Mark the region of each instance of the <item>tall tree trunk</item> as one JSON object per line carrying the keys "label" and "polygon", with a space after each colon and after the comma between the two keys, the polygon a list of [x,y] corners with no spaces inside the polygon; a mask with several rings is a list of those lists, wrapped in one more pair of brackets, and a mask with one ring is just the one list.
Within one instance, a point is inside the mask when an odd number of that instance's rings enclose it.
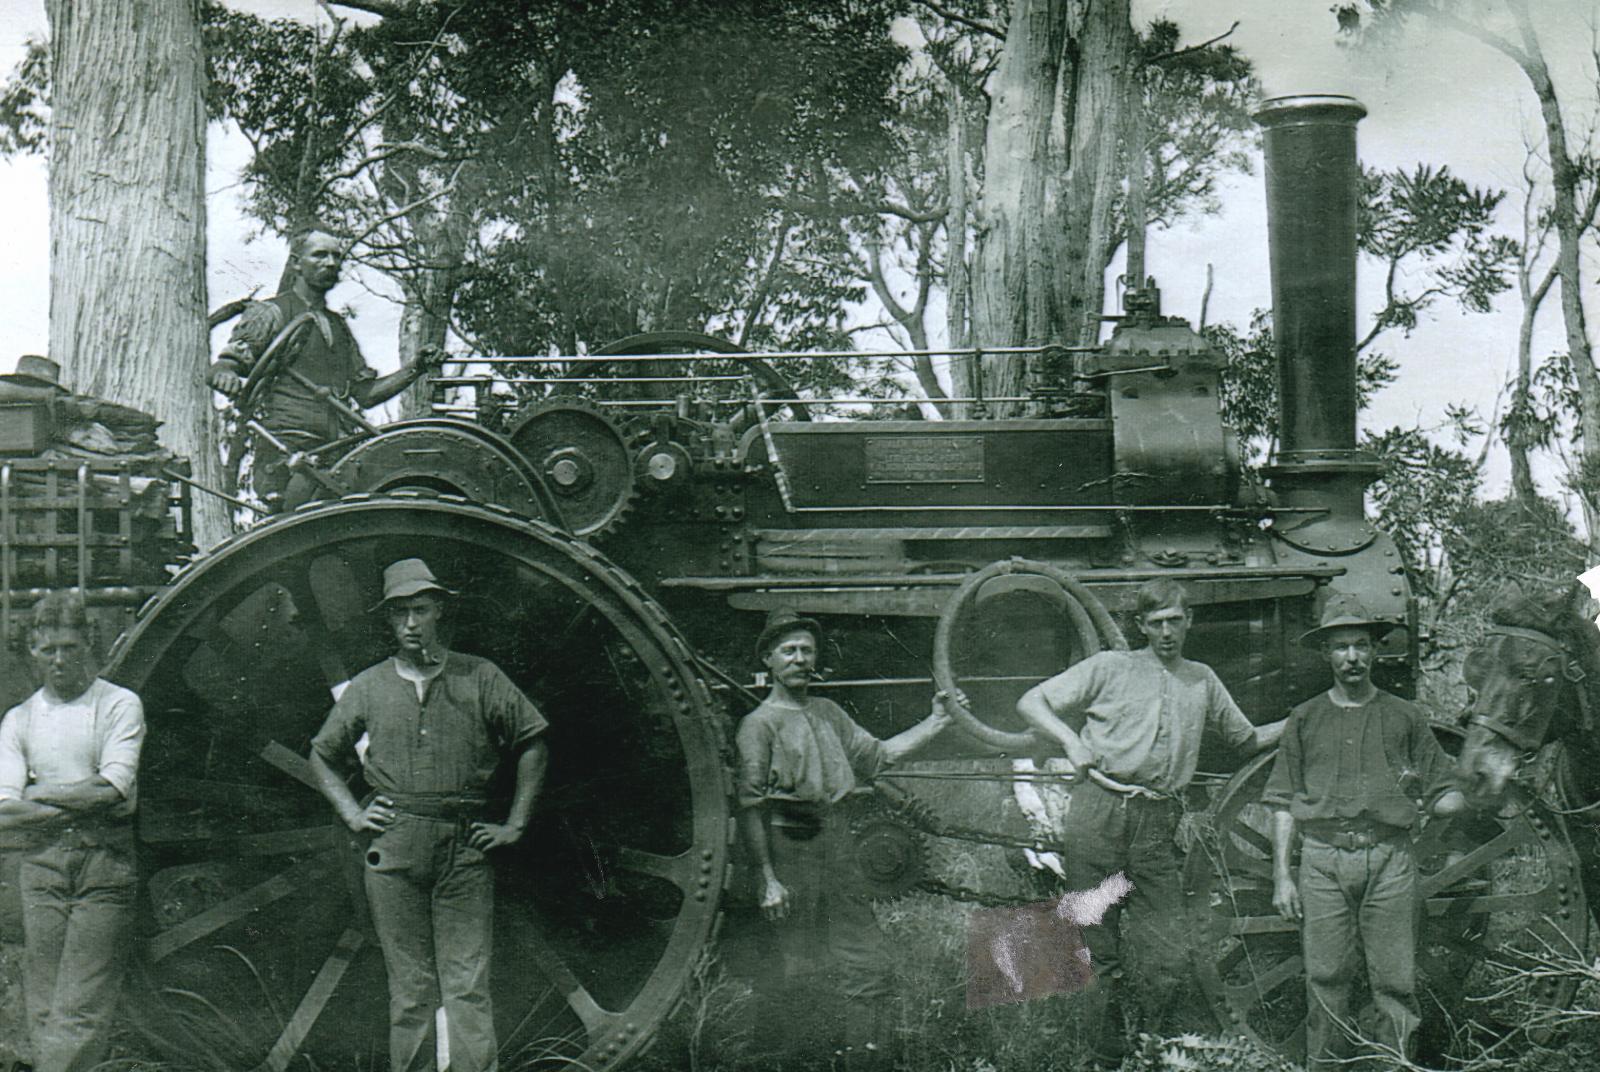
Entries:
{"label": "tall tree trunk", "polygon": [[[209,361],[205,291],[204,104],[205,75],[197,0],[46,0],[52,51],[52,99],[49,189],[51,206],[50,349],[71,387],[135,406],[161,418],[163,445],[189,458],[196,479],[215,488],[221,481],[215,417],[204,375]],[[205,547],[227,534],[227,513],[221,501],[201,494],[195,499],[196,538]]]}
{"label": "tall tree trunk", "polygon": [[[1061,241],[1046,198],[1047,176],[1057,162],[1052,158],[1050,138],[1065,43],[1065,0],[1014,0],[1002,57],[996,74],[985,135],[985,183],[977,213],[978,229],[972,272],[972,337],[977,347],[1007,347],[1058,341],[1060,316],[1056,259]],[[1027,363],[1010,354],[985,359],[981,371],[986,395],[1010,394],[1026,379]]]}
{"label": "tall tree trunk", "polygon": [[[948,137],[945,162],[948,196],[945,226],[947,242],[946,265],[946,320],[948,344],[953,350],[971,346],[969,315],[971,288],[968,255],[968,231],[970,218],[968,117],[965,96],[959,83],[947,79]],[[974,387],[971,357],[952,354],[949,367],[952,393],[957,398],[971,397]],[[946,407],[945,416],[950,419],[964,418],[968,412],[968,404],[959,402]]]}
{"label": "tall tree trunk", "polygon": [[1532,84],[1538,100],[1545,129],[1553,192],[1552,214],[1557,235],[1557,270],[1561,285],[1561,306],[1569,361],[1582,402],[1579,424],[1584,439],[1577,482],[1591,551],[1600,551],[1600,371],[1595,368],[1586,325],[1581,286],[1581,236],[1577,190],[1579,170],[1570,154],[1560,104],[1525,0],[1514,0],[1509,5],[1519,29],[1523,50],[1518,62]]}
{"label": "tall tree trunk", "polygon": [[[976,346],[1008,346],[1095,342],[1104,296],[1104,251],[1114,246],[1111,209],[1121,184],[1119,132],[1127,104],[1127,80],[1133,75],[1133,37],[1128,0],[1015,0],[986,129],[985,174],[973,271],[972,329]],[[984,363],[984,386],[989,396],[1017,396],[1027,387],[1030,361],[1010,355],[997,355]]]}
{"label": "tall tree trunk", "polygon": [[[1132,26],[1129,0],[1094,0],[1078,6],[1079,21],[1071,29],[1076,46],[1072,54],[1071,93],[1066,129],[1068,166],[1061,194],[1062,242],[1068,255],[1059,262],[1066,275],[1061,284],[1064,303],[1061,333],[1069,344],[1092,345],[1098,341],[1105,298],[1105,270],[1122,237],[1114,232],[1112,210],[1126,173],[1119,142],[1131,103],[1143,97],[1134,91],[1136,37]],[[1129,286],[1142,286],[1142,279],[1130,280]]]}

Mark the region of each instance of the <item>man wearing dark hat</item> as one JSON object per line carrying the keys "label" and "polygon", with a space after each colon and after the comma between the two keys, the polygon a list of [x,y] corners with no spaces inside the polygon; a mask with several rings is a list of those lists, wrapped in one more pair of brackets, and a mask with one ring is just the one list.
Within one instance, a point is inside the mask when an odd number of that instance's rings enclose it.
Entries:
{"label": "man wearing dark hat", "polygon": [[[1416,876],[1410,841],[1425,812],[1452,813],[1465,807],[1461,793],[1449,787],[1451,765],[1418,706],[1378,688],[1370,679],[1377,643],[1397,624],[1374,617],[1353,597],[1338,594],[1329,599],[1318,626],[1300,640],[1326,657],[1334,676],[1331,688],[1294,708],[1262,801],[1273,810],[1274,905],[1286,920],[1300,921],[1306,977],[1308,1069],[1327,1070],[1343,1065],[1352,1021],[1351,990],[1358,961],[1364,952],[1371,995],[1382,1025],[1376,1042],[1393,1057],[1405,1054],[1420,1018],[1415,992]],[[1302,837],[1298,884],[1290,864],[1295,834]]]}
{"label": "man wearing dark hat", "polygon": [[[421,558],[395,562],[385,570],[381,608],[396,639],[396,654],[353,677],[314,739],[310,761],[322,791],[348,828],[374,836],[365,854],[365,889],[389,976],[391,1072],[430,1072],[436,1065],[435,1014],[442,1005],[447,1019],[450,1066],[455,1072],[494,1072],[498,1050],[489,992],[494,878],[486,853],[519,841],[529,821],[546,765],[543,716],[506,675],[486,659],[447,650],[443,629],[451,590],[441,586]],[[486,819],[489,784],[502,764],[515,756],[515,794],[504,822]],[[374,794],[364,805],[358,802],[337,769],[351,766],[361,736],[368,738],[363,767]]]}
{"label": "man wearing dark hat", "polygon": [[823,634],[817,621],[780,608],[771,612],[756,644],[757,657],[767,670],[771,690],[765,700],[742,720],[737,731],[739,828],[759,873],[759,906],[776,928],[785,987],[798,1001],[787,1006],[773,1027],[788,1045],[814,1044],[799,1027],[802,1009],[823,1010],[843,999],[842,1016],[825,1016],[821,1022],[843,1023],[848,1062],[860,1067],[889,1060],[885,1000],[890,996],[887,958],[869,899],[849,882],[848,830],[836,806],[861,783],[935,738],[950,722],[942,693],[936,693],[929,716],[886,741],[871,736],[831,700],[810,694]]}
{"label": "man wearing dark hat", "polygon": [[[1082,660],[1025,693],[1016,706],[1019,714],[1044,740],[1057,742],[1076,774],[1063,831],[1065,881],[1071,890],[1090,890],[1120,871],[1133,884],[1127,908],[1152,956],[1140,985],[1141,1008],[1153,1015],[1169,1011],[1187,968],[1177,835],[1182,793],[1194,775],[1203,737],[1214,734],[1232,747],[1255,752],[1270,747],[1282,732],[1283,721],[1252,726],[1211,668],[1182,655],[1193,617],[1184,588],[1172,579],[1146,581],[1135,593],[1134,620],[1147,645],[1133,651],[1103,651]],[[1099,923],[1083,930],[1097,981],[1084,995],[1090,1061],[1101,1068],[1119,1065],[1126,1048],[1121,1012],[1125,978],[1121,906],[1112,905]],[[1083,720],[1075,731],[1067,720]]]}
{"label": "man wearing dark hat", "polygon": [[[344,253],[342,242],[327,225],[310,224],[291,237],[288,288],[269,299],[248,304],[210,371],[209,382],[214,389],[231,398],[238,395],[253,367],[287,328],[290,334],[279,345],[288,347],[257,420],[280,442],[292,450],[311,450],[353,430],[336,416],[319,389],[368,409],[392,398],[422,376],[437,358],[437,351],[424,350],[397,371],[381,377],[364,362],[351,331],[340,316],[327,308],[326,295],[339,280]],[[252,441],[253,485],[256,494],[276,510],[292,475],[285,454],[259,436]],[[309,386],[287,372],[288,368],[307,379]]]}

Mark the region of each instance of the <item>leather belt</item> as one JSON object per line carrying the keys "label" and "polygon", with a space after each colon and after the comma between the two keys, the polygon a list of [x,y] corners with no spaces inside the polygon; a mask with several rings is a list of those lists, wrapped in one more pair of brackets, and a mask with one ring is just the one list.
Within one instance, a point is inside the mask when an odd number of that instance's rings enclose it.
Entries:
{"label": "leather belt", "polygon": [[1314,822],[1304,824],[1303,831],[1305,837],[1332,847],[1349,850],[1365,849],[1407,839],[1410,833],[1408,829],[1379,823],[1328,823]]}
{"label": "leather belt", "polygon": [[384,792],[380,794],[389,798],[400,813],[419,818],[446,820],[481,818],[488,804],[487,796],[455,793],[408,793]]}

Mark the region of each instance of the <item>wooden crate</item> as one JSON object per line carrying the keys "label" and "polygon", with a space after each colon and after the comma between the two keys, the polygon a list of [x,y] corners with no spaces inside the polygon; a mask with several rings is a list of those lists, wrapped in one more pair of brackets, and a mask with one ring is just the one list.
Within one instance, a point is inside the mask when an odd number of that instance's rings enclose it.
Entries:
{"label": "wooden crate", "polygon": [[0,402],[0,455],[37,455],[47,448],[51,440],[53,428],[53,415],[49,402]]}

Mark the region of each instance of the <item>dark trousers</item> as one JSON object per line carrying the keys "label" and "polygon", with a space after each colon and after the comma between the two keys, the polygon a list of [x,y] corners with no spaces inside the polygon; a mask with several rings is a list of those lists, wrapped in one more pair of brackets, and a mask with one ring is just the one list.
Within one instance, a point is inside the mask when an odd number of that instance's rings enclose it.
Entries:
{"label": "dark trousers", "polygon": [[1137,931],[1138,963],[1140,1009],[1151,1013],[1168,1008],[1189,968],[1189,948],[1184,931],[1180,860],[1175,840],[1181,807],[1178,801],[1122,796],[1091,782],[1073,788],[1063,831],[1065,881],[1072,890],[1091,889],[1119,871],[1133,884],[1127,899],[1107,911],[1099,924],[1082,928],[1096,982],[1083,993],[1090,1046],[1098,1058],[1116,1058],[1126,1049],[1122,1020],[1126,953],[1121,925],[1126,911],[1130,932]]}
{"label": "dark trousers", "polygon": [[125,977],[127,944],[133,919],[137,882],[131,849],[117,845],[75,846],[70,844],[54,844],[28,853],[21,865],[19,881],[23,904],[26,1003],[36,1072],[84,1072],[104,1060],[107,1028],[115,1012]]}
{"label": "dark trousers", "polygon": [[450,1067],[455,1072],[495,1072],[498,1047],[493,1021],[490,984],[493,919],[493,873],[483,853],[467,845],[463,823],[401,815],[368,849],[365,876],[366,894],[387,970],[390,999],[390,1072],[431,1072],[436,1066],[436,1010],[442,1006],[447,1018]]}
{"label": "dark trousers", "polygon": [[781,963],[783,998],[769,1003],[768,1027],[779,1048],[794,1052],[813,1051],[830,1043],[831,1025],[843,1025],[844,1044],[851,1053],[863,1052],[869,1043],[886,1056],[889,1045],[888,999],[892,991],[886,946],[870,901],[855,880],[848,828],[842,817],[829,812],[818,831],[772,826],[768,839],[774,871],[789,892],[789,915],[773,924]]}
{"label": "dark trousers", "polygon": [[1299,883],[1303,914],[1302,939],[1307,982],[1307,1049],[1309,1070],[1338,1069],[1350,1048],[1346,1026],[1351,1026],[1351,989],[1360,957],[1364,954],[1370,991],[1379,1016],[1378,1043],[1405,1054],[1421,1018],[1415,993],[1416,871],[1408,840],[1387,840],[1369,848],[1345,849],[1330,846],[1309,836],[1303,839]]}

